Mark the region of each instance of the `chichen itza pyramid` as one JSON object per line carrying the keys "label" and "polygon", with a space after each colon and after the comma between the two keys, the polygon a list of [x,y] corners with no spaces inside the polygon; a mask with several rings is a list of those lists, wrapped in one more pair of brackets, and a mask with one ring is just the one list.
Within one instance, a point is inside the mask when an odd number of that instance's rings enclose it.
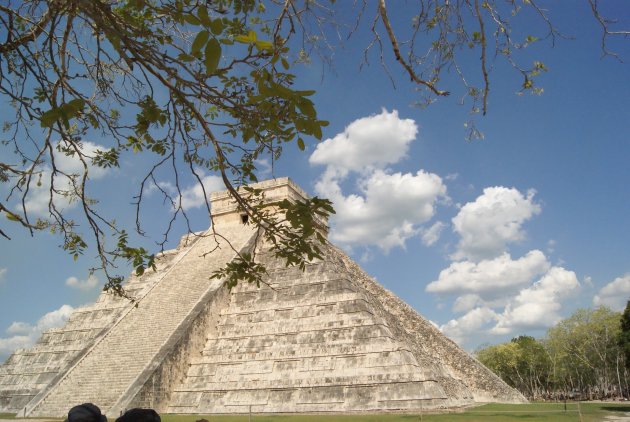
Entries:
{"label": "chichen itza pyramid", "polygon": [[[325,259],[310,263],[304,272],[272,257],[264,245],[258,249],[258,257],[269,269],[268,286],[242,283],[231,291],[223,287],[221,280],[210,280],[208,275],[235,257],[235,252],[216,236],[185,236],[177,248],[160,254],[157,270],[129,278],[125,289],[139,301],[137,307],[129,301],[103,293],[94,304],[76,309],[63,328],[47,330],[32,349],[15,351],[0,368],[0,411],[29,416],[63,416],[73,404],[94,401],[107,415],[117,416],[123,408],[150,407],[162,412],[175,413],[318,412],[360,412],[432,410],[466,406],[481,402],[524,402],[524,397],[475,360],[404,302],[367,275],[345,253],[330,244],[324,247]],[[214,228],[241,252],[252,247],[256,230],[244,222],[227,192],[218,192],[211,196]],[[306,194],[287,178],[258,183],[268,201],[305,199]]]}

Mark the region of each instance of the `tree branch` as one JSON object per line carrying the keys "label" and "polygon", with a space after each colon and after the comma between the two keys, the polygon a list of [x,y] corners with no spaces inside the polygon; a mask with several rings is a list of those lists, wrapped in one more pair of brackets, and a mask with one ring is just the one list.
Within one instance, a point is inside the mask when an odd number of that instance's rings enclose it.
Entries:
{"label": "tree branch", "polygon": [[388,34],[396,60],[400,62],[409,75],[412,81],[418,84],[425,86],[436,95],[441,96],[448,96],[450,92],[440,90],[435,87],[434,83],[425,80],[419,77],[413,70],[409,64],[405,61],[401,55],[399,46],[396,38],[386,10],[385,0],[379,0],[379,14]]}
{"label": "tree branch", "polygon": [[482,99],[482,111],[483,115],[486,115],[487,109],[487,102],[489,90],[489,85],[488,72],[486,68],[486,49],[487,43],[484,22],[479,5],[479,0],[475,0],[475,10],[478,20],[481,37],[480,41],[481,45],[481,58],[480,56],[482,73],[484,81],[484,87]]}
{"label": "tree branch", "polygon": [[[32,25],[27,33],[14,40],[10,40],[11,35],[10,31],[7,35],[7,42],[0,44],[0,54],[6,54],[30,42],[35,41],[40,34],[44,31],[44,26],[49,23],[56,11],[53,7],[59,2],[55,1],[51,1],[49,7],[38,22]],[[0,11],[4,12],[10,15],[10,16],[14,14],[13,10],[4,6],[0,5]]]}

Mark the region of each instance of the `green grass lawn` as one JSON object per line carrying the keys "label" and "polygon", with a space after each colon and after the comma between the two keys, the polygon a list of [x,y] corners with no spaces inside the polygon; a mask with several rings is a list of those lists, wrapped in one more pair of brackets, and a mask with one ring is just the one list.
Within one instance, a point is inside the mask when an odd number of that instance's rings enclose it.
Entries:
{"label": "green grass lawn", "polygon": [[[580,403],[568,403],[566,413],[563,403],[532,403],[519,405],[507,404],[490,404],[466,409],[460,412],[436,414],[383,414],[361,415],[326,415],[322,414],[312,415],[252,415],[251,422],[409,422],[415,421],[432,422],[499,422],[516,421],[537,422],[541,421],[554,422],[590,422],[603,421],[606,416],[613,415],[622,415],[626,412],[630,412],[630,404],[584,402]],[[206,419],[211,422],[249,422],[249,415],[229,416],[199,415],[180,415],[164,414],[160,416],[163,422],[194,422],[202,418]],[[0,419],[13,419],[14,415],[0,414]],[[109,418],[110,422],[114,422],[116,418]]]}
{"label": "green grass lawn", "polygon": [[[460,412],[436,414],[422,414],[422,420],[420,414],[337,415],[278,415],[262,416],[252,415],[251,422],[315,422],[319,421],[330,422],[409,422],[413,421],[440,422],[485,422],[522,421],[533,422],[544,421],[553,422],[573,421],[591,422],[602,421],[607,415],[620,415],[626,412],[630,412],[630,404],[604,403],[580,403],[578,409],[578,403],[568,403],[566,413],[563,403],[531,403],[522,405],[500,404],[490,404],[464,410]],[[244,415],[240,416],[203,416],[206,419],[211,422],[249,422],[249,416]],[[162,422],[194,422],[203,417],[201,416],[167,415],[162,415]]]}

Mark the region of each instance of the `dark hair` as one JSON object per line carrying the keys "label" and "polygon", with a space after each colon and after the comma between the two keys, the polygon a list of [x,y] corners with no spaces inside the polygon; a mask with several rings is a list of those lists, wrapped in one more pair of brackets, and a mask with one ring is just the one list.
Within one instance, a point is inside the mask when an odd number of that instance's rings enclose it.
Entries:
{"label": "dark hair", "polygon": [[70,409],[66,422],[107,422],[107,418],[103,415],[98,407],[92,403],[83,403],[85,404],[77,405]]}
{"label": "dark hair", "polygon": [[155,410],[151,409],[134,408],[127,411],[121,416],[116,419],[116,422],[161,422],[161,419],[159,415]]}

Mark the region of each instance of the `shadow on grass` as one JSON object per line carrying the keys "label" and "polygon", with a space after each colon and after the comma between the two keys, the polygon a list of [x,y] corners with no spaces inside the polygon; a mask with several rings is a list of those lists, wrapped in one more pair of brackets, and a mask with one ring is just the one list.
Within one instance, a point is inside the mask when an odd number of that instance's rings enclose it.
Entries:
{"label": "shadow on grass", "polygon": [[601,409],[604,410],[614,412],[630,412],[630,405],[625,405],[623,406],[602,406]]}

